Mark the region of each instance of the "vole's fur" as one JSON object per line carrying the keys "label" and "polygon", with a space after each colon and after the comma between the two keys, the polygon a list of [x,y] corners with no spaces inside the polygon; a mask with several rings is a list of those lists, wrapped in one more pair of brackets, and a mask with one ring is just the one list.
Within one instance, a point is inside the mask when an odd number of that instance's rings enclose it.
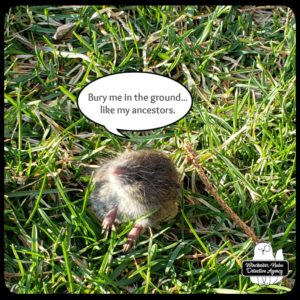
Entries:
{"label": "vole's fur", "polygon": [[116,222],[124,222],[128,220],[135,220],[146,215],[150,215],[138,222],[144,228],[148,226],[155,226],[162,221],[174,217],[178,211],[178,201],[179,189],[178,174],[175,167],[172,162],[167,156],[160,152],[152,150],[141,150],[126,152],[107,162],[100,168],[95,173],[93,180],[95,188],[89,199],[90,210],[102,221],[111,209],[117,208]]}

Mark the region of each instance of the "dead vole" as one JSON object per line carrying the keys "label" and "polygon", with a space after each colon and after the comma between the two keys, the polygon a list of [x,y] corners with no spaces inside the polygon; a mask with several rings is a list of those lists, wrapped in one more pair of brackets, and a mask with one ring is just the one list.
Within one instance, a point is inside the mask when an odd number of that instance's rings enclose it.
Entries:
{"label": "dead vole", "polygon": [[102,224],[104,230],[109,230],[114,222],[120,223],[130,220],[136,220],[145,217],[135,222],[135,225],[128,235],[128,240],[124,246],[124,250],[128,250],[137,238],[141,231],[147,227],[154,227],[160,223],[175,216],[178,211],[178,201],[179,189],[178,174],[175,167],[172,162],[167,156],[160,152],[152,150],[127,151],[115,158],[107,162],[100,168],[95,173],[93,180],[95,188],[89,199],[89,210],[98,218],[103,221]]}

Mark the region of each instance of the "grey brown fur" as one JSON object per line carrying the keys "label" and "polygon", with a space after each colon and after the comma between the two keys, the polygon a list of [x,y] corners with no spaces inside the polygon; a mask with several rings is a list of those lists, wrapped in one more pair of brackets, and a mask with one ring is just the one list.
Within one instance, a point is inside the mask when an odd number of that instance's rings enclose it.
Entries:
{"label": "grey brown fur", "polygon": [[109,228],[115,220],[118,222],[124,222],[128,220],[135,220],[144,216],[148,215],[137,223],[141,228],[152,227],[157,225],[161,222],[173,217],[178,213],[178,201],[179,189],[178,174],[174,165],[170,159],[164,154],[160,152],[152,150],[140,150],[136,151],[125,152],[119,156],[107,162],[100,168],[95,173],[93,180],[95,188],[89,199],[89,209],[99,220],[105,220],[112,209],[115,209],[115,217],[109,217]]}

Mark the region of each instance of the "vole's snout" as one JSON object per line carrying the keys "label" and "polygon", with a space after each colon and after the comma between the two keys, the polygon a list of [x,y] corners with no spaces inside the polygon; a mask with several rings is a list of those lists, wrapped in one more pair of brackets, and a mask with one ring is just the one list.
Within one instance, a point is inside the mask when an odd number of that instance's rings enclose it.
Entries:
{"label": "vole's snout", "polygon": [[118,175],[116,176],[123,175],[126,171],[124,167],[123,167],[117,166],[113,168],[112,173],[114,175]]}
{"label": "vole's snout", "polygon": [[132,177],[132,173],[127,166],[115,166],[114,168],[113,166],[111,173],[115,178],[120,179],[121,179],[123,183],[123,181],[128,179]]}
{"label": "vole's snout", "polygon": [[130,170],[132,169],[128,166],[118,165],[119,166],[114,166],[111,171],[112,176],[120,182],[121,182],[124,184],[130,184],[138,182],[136,181],[141,181],[141,178],[138,171],[136,170]]}

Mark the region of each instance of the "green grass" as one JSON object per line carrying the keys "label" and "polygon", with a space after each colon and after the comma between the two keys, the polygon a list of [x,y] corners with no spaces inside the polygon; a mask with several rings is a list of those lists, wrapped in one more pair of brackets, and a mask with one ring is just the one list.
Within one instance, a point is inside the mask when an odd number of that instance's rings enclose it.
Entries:
{"label": "green grass", "polygon": [[[104,7],[84,6],[80,7],[20,6],[11,8],[5,15],[4,84],[5,91],[4,116],[5,193],[4,236],[5,282],[10,291],[19,293],[285,293],[294,286],[296,264],[295,223],[296,154],[295,47],[295,16],[289,7],[219,6],[136,6]],[[172,157],[181,175],[182,189],[180,200],[181,211],[176,218],[150,234],[144,233],[130,252],[122,253],[122,246],[131,227],[131,223],[120,225],[106,237],[102,235],[100,225],[84,210],[92,189],[88,167],[96,166],[98,159],[113,157],[127,148],[140,149],[148,147],[161,150]],[[166,127],[145,132],[124,132],[131,138],[126,140],[111,134],[101,126],[88,121],[78,110],[76,99],[82,88],[89,82],[105,75],[125,71],[151,71],[175,79],[190,90],[194,100],[192,110],[182,120]],[[240,275],[241,261],[253,258],[253,246],[248,236],[238,228],[205,190],[192,166],[187,161],[183,146],[187,142],[192,143],[208,176],[226,202],[254,231],[263,240],[271,243],[275,252],[282,248],[290,267],[288,281],[265,287],[252,284],[248,278]],[[77,27],[70,41],[55,43],[52,38],[57,25],[75,21]]]}

